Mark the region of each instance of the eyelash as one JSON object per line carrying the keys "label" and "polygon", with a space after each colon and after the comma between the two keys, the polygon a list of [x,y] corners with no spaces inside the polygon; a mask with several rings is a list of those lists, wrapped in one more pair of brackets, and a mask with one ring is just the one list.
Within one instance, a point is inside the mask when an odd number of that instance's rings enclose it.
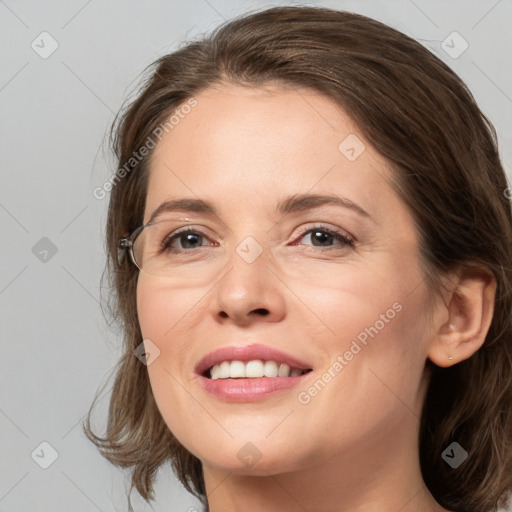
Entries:
{"label": "eyelash", "polygon": [[[354,246],[354,239],[346,233],[342,231],[335,230],[326,226],[322,224],[315,224],[317,225],[310,226],[301,231],[298,238],[299,239],[303,238],[307,233],[316,231],[320,231],[325,232],[331,235],[340,240],[346,245],[352,247]],[[323,248],[325,250],[333,250],[337,248],[328,246]],[[292,245],[296,245],[295,243]]]}
{"label": "eyelash", "polygon": [[[316,224],[301,231],[298,237],[299,240],[303,238],[308,232],[321,231],[327,233],[342,241],[348,247],[354,247],[354,239],[344,232],[338,231],[321,224]],[[174,240],[185,234],[190,233],[198,235],[207,238],[207,236],[200,231],[190,227],[184,229],[168,236],[162,241],[162,250],[171,253],[175,254],[191,252],[194,249],[184,250],[172,248],[170,245]],[[331,250],[336,250],[337,247],[325,246],[322,251]],[[299,244],[293,243],[291,245],[297,245]],[[323,247],[321,246],[311,246],[314,247]]]}

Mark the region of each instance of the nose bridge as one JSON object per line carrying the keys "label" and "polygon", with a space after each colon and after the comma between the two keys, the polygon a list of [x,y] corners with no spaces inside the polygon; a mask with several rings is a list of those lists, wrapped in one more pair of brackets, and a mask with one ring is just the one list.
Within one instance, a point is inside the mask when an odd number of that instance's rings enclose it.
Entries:
{"label": "nose bridge", "polygon": [[245,323],[251,319],[264,316],[267,321],[276,321],[283,317],[285,305],[282,289],[279,285],[279,281],[270,268],[272,261],[267,244],[263,245],[254,236],[247,236],[236,246],[230,255],[227,271],[217,284],[212,307],[215,315],[225,318],[229,317],[235,321]]}

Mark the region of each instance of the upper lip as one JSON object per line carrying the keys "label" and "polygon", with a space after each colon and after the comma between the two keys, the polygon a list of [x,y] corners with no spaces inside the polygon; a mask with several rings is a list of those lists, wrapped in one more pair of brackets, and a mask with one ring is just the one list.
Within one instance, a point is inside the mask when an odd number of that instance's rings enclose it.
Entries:
{"label": "upper lip", "polygon": [[229,346],[221,348],[209,353],[200,360],[195,367],[195,373],[201,375],[213,366],[224,361],[238,361],[247,362],[253,360],[273,361],[286,364],[291,368],[295,368],[304,370],[311,369],[310,365],[286,353],[271,347],[259,344],[253,344],[246,346]]}

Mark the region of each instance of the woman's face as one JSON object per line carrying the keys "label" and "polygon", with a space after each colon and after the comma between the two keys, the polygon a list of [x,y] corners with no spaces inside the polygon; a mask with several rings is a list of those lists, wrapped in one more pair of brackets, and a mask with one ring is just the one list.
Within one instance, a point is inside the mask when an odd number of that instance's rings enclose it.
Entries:
{"label": "woman's face", "polygon": [[[153,155],[144,221],[164,202],[187,198],[212,204],[215,215],[201,208],[164,211],[158,218],[168,235],[189,226],[194,234],[173,237],[170,252],[164,254],[165,277],[140,272],[137,291],[138,314],[147,351],[160,353],[147,367],[154,396],[165,422],[178,440],[207,466],[248,474],[274,474],[316,466],[328,458],[374,456],[406,444],[416,446],[418,422],[425,389],[424,366],[431,340],[425,320],[426,290],[419,265],[418,240],[411,215],[389,184],[392,173],[386,162],[367,142],[347,115],[329,98],[306,89],[260,89],[223,86],[207,90],[196,96],[197,103],[158,144]],[[271,377],[280,369],[286,375],[285,362],[308,372],[292,377]],[[266,370],[270,376],[253,378],[224,378],[245,371],[255,376]],[[216,379],[209,378],[208,369],[214,361],[220,364]],[[259,360],[263,363],[229,364],[233,360]],[[218,349],[241,349],[232,351],[207,356]]]}

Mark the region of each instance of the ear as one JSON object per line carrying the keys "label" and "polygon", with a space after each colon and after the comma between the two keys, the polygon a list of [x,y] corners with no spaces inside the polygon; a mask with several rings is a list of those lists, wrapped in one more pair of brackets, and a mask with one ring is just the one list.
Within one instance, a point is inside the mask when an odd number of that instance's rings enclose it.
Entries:
{"label": "ear", "polygon": [[452,282],[452,288],[444,305],[443,320],[438,326],[429,348],[428,357],[432,362],[441,367],[447,367],[458,363],[470,357],[481,347],[484,342],[493,318],[496,287],[496,279],[489,269],[479,266],[462,267]]}

